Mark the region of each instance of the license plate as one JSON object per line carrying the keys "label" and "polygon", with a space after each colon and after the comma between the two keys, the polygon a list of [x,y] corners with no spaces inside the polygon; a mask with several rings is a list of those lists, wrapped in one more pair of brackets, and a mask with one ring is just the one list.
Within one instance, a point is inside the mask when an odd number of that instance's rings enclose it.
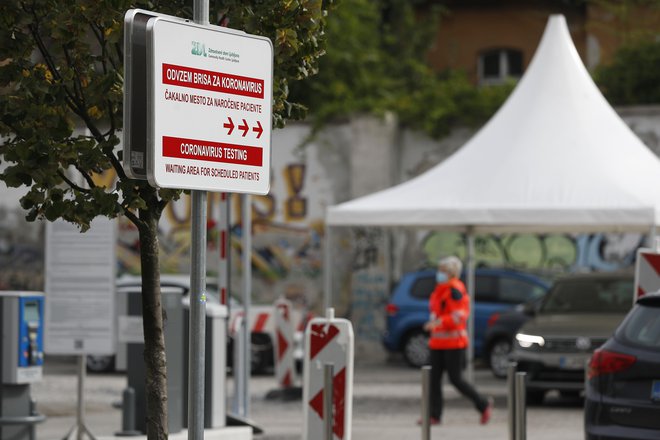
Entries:
{"label": "license plate", "polygon": [[656,401],[660,401],[660,380],[654,380],[652,384],[651,396],[651,400]]}
{"label": "license plate", "polygon": [[559,360],[559,365],[560,369],[575,370],[583,369],[584,365],[582,358],[566,356],[562,356]]}

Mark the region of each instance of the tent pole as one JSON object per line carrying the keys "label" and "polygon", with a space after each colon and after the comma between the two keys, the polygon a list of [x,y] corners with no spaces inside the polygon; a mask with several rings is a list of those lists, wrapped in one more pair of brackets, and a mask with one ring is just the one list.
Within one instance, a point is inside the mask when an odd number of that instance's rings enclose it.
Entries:
{"label": "tent pole", "polygon": [[324,280],[323,303],[323,310],[326,310],[332,306],[332,296],[331,291],[332,287],[331,266],[331,260],[332,256],[331,247],[331,226],[326,224],[325,237],[324,262]]}
{"label": "tent pole", "polygon": [[647,241],[647,247],[655,250],[657,245],[656,244],[656,240],[655,238],[657,233],[655,224],[653,224],[650,229],[649,234]]}
{"label": "tent pole", "polygon": [[470,314],[468,322],[468,327],[469,343],[467,353],[467,365],[466,378],[469,383],[474,383],[474,318],[475,284],[474,228],[469,226],[466,233],[467,237],[467,259],[466,263],[467,267],[466,274],[467,287],[470,303]]}

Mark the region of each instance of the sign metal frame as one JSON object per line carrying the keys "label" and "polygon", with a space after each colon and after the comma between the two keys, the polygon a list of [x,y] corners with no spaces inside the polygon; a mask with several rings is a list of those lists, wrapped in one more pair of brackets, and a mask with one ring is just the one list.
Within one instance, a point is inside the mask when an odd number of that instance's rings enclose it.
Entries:
{"label": "sign metal frame", "polygon": [[129,178],[147,180],[148,157],[147,134],[147,76],[146,29],[148,21],[155,17],[164,17],[168,19],[183,22],[188,20],[142,9],[129,9],[124,16],[124,79],[122,161],[124,171]]}

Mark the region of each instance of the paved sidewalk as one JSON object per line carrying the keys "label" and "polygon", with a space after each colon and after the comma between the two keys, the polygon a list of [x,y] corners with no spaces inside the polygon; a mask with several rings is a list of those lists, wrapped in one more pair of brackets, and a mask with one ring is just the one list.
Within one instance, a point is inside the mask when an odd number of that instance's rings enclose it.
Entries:
{"label": "paved sidewalk", "polygon": [[[357,440],[412,440],[421,438],[421,430],[415,423],[420,414],[421,373],[397,362],[385,364],[356,366],[354,386],[352,439]],[[467,400],[458,395],[451,385],[445,385],[446,408],[442,425],[432,428],[432,438],[457,440],[468,439],[508,440],[505,381],[496,379],[486,370],[476,370],[475,382],[479,391],[495,398],[495,409],[491,423],[485,426],[478,425],[479,415]],[[46,370],[43,382],[33,385],[33,394],[39,410],[48,416],[47,421],[38,426],[37,440],[61,440],[75,422],[76,396],[75,364],[70,369],[64,364]],[[266,431],[256,440],[300,440],[302,431],[302,401],[282,402],[264,400],[266,393],[275,387],[275,379],[271,376],[252,377],[250,384],[251,399],[250,416]],[[579,401],[562,400],[556,396],[550,398],[545,406],[529,408],[527,416],[528,433],[527,438],[531,440],[583,440],[582,423],[582,409]],[[103,438],[114,435],[121,427],[121,411],[113,408],[112,403],[120,400],[126,380],[122,375],[88,375],[86,383],[86,425],[96,437]],[[233,390],[233,383],[229,376],[227,390],[230,395]],[[231,409],[231,395],[227,406]]]}

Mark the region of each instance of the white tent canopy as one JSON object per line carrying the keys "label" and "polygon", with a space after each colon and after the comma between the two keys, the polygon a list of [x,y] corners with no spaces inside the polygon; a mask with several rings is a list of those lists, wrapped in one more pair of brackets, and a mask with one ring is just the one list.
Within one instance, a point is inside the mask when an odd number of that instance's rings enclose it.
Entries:
{"label": "white tent canopy", "polygon": [[593,82],[572,42],[564,16],[551,16],[537,51],[525,74],[510,97],[495,115],[476,135],[454,154],[424,174],[391,188],[330,207],[326,216],[327,224],[332,226],[357,225],[459,228],[475,232],[536,231],[540,232],[561,231],[650,231],[660,220],[660,160],[642,143],[609,105]]}
{"label": "white tent canopy", "polygon": [[[636,136],[609,105],[593,82],[572,42],[564,16],[556,15],[550,17],[540,44],[524,76],[503,106],[477,134],[453,155],[424,174],[391,188],[330,207],[326,215],[327,226],[406,226],[465,230],[467,234],[467,284],[471,302],[474,302],[474,234],[478,232],[558,232],[637,231],[654,233],[660,218],[660,161]],[[331,307],[331,248],[326,247],[324,306]],[[468,379],[472,376],[473,344],[469,344]],[[328,227],[326,239],[329,244],[332,230]],[[473,318],[468,332],[473,335]]]}

